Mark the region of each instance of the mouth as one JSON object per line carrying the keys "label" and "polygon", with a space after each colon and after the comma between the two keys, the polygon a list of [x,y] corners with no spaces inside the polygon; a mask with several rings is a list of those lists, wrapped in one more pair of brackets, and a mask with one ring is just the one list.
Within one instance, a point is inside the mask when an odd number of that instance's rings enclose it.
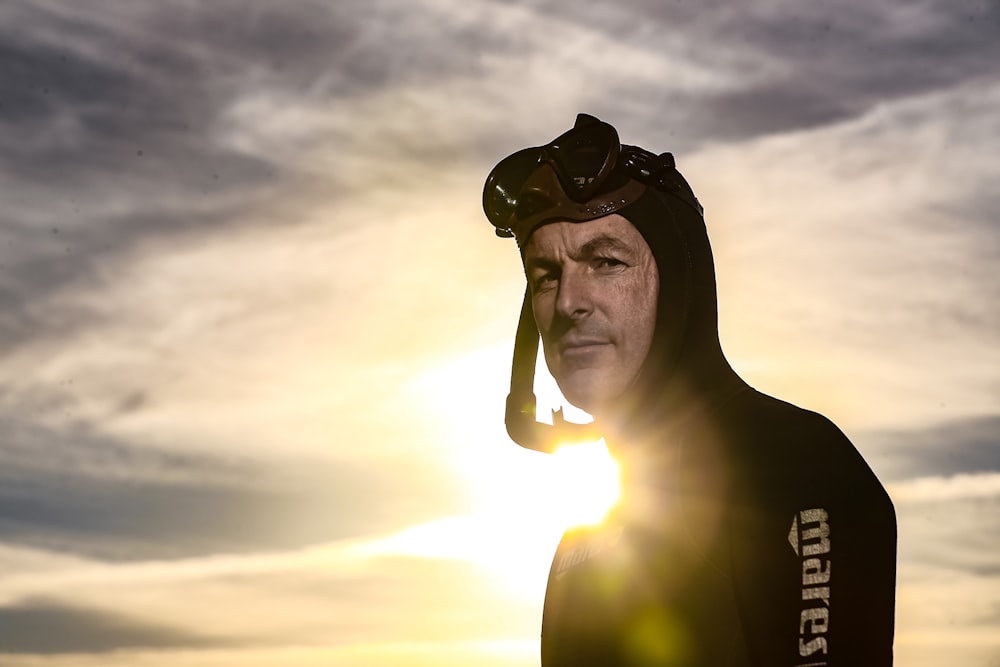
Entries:
{"label": "mouth", "polygon": [[596,353],[600,351],[611,343],[605,339],[593,338],[581,338],[577,339],[564,340],[561,345],[562,351],[562,355],[567,358],[585,357]]}

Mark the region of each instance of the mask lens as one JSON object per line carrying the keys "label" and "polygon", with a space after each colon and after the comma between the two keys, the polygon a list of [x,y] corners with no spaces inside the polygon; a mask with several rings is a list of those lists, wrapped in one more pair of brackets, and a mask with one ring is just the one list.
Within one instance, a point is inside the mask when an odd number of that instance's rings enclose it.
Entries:
{"label": "mask lens", "polygon": [[493,170],[488,177],[484,187],[483,200],[484,211],[492,224],[499,229],[505,229],[507,223],[518,204],[518,195],[528,178],[539,165],[541,154],[540,148],[528,148],[517,152],[502,160]]}
{"label": "mask lens", "polygon": [[[545,146],[523,149],[502,160],[492,171],[486,181],[483,194],[483,206],[487,217],[501,236],[510,236],[508,228],[515,213],[522,219],[529,211],[537,213],[544,203],[539,201],[519,202],[526,183],[541,165],[548,164],[556,176],[562,194],[559,199],[567,198],[578,203],[586,202],[598,192],[617,163],[621,148],[616,130],[610,125],[591,117],[581,115],[575,127]],[[558,203],[551,199],[557,193],[550,187],[548,201],[550,207]]]}

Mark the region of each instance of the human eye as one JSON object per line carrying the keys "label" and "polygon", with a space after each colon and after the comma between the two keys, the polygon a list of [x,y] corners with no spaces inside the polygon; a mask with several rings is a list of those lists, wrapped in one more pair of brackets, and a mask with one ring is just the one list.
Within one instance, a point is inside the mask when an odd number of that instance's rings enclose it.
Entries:
{"label": "human eye", "polygon": [[626,266],[626,262],[620,258],[610,255],[598,256],[594,258],[593,263],[594,267],[599,270],[615,270],[620,268]]}
{"label": "human eye", "polygon": [[532,290],[537,293],[553,286],[558,280],[558,275],[556,271],[552,270],[539,270],[532,272],[530,278],[530,282]]}

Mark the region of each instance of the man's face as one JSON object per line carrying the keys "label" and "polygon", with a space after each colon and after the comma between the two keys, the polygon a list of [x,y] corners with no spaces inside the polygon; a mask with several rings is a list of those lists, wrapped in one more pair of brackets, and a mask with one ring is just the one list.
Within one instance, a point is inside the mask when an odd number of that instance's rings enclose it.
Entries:
{"label": "man's face", "polygon": [[524,260],[536,323],[540,332],[547,366],[567,399],[574,405],[596,415],[620,396],[636,379],[649,351],[654,333],[659,282],[658,273],[651,251],[635,227],[620,215],[613,214],[583,223],[560,222],[548,224],[535,231],[525,248]]}

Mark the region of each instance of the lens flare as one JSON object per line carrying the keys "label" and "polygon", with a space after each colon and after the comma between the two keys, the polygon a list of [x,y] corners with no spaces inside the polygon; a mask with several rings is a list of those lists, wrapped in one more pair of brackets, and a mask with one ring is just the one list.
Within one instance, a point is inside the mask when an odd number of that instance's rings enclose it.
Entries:
{"label": "lens flare", "polygon": [[567,526],[599,524],[620,497],[620,472],[617,462],[611,457],[604,440],[591,443],[566,445],[556,450],[550,458],[552,484],[548,493],[548,506],[559,515],[560,522]]}

